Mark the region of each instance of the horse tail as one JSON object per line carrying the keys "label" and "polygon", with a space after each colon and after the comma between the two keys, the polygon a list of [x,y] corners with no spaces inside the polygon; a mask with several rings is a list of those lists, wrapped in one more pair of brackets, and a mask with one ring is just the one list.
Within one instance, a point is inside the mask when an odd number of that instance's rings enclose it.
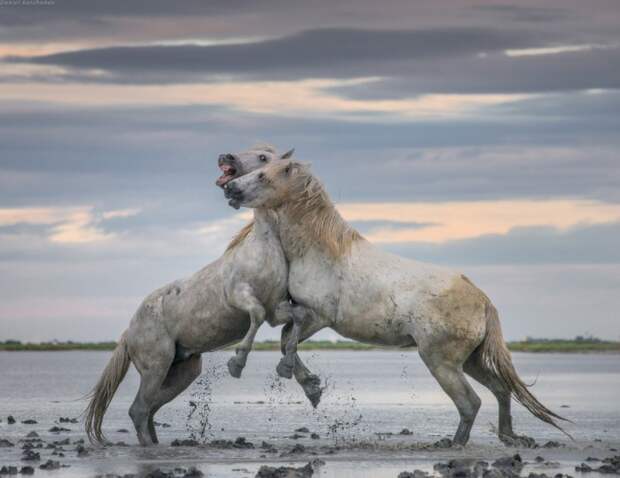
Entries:
{"label": "horse tail", "polygon": [[89,395],[90,401],[85,411],[85,427],[86,433],[92,444],[98,443],[103,444],[105,439],[101,429],[104,415],[116,391],[126,374],[131,361],[127,348],[125,331],[121,337],[112,355],[99,380]]}
{"label": "horse tail", "polygon": [[486,316],[487,322],[486,335],[481,347],[482,365],[499,379],[512,396],[537,418],[555,427],[572,439],[574,438],[553,420],[557,419],[570,422],[571,421],[555,413],[542,404],[528,389],[526,384],[519,377],[513,365],[510,352],[503,338],[500,322],[496,308],[489,302],[486,306]]}

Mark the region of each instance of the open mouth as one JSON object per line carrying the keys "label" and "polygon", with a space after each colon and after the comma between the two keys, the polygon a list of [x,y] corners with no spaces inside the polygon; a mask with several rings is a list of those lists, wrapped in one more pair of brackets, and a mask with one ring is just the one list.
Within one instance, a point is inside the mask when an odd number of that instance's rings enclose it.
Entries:
{"label": "open mouth", "polygon": [[216,183],[217,186],[223,187],[226,183],[235,178],[237,171],[235,167],[229,164],[223,164],[219,166],[219,167],[223,173],[217,180]]}

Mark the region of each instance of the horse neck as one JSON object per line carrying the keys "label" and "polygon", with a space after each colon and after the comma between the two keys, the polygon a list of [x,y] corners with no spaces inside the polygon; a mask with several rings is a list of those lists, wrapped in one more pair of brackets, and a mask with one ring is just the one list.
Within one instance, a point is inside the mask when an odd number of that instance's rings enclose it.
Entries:
{"label": "horse neck", "polygon": [[[348,251],[352,241],[360,237],[340,216],[335,207],[328,199],[323,200],[313,206],[313,211],[305,210],[305,208],[289,204],[277,209],[279,235],[282,246],[289,261],[294,259],[302,257],[312,250],[324,256],[327,260],[336,259]],[[326,226],[329,223],[335,236],[326,233]]]}
{"label": "horse neck", "polygon": [[270,231],[274,231],[276,226],[275,219],[270,211],[265,209],[254,209],[254,230],[255,234],[261,234]]}

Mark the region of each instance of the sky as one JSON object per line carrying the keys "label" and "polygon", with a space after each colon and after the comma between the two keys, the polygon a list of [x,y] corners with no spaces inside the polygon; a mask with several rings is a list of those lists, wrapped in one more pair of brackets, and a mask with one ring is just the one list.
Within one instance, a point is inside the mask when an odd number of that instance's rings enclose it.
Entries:
{"label": "sky", "polygon": [[[231,237],[252,217],[248,210],[232,210],[215,184],[218,154],[243,150],[258,142],[268,142],[285,151],[292,147],[323,181],[345,219],[379,247],[404,256],[449,266],[464,272],[491,297],[501,315],[505,338],[595,336],[620,340],[620,4],[616,1],[497,0],[413,2],[409,0],[225,1],[142,1],[19,0],[0,3],[0,340],[116,340],[144,297],[152,290],[175,279],[189,275],[221,255]],[[258,339],[277,338],[279,331],[264,325]],[[324,331],[318,338],[337,338],[334,332]]]}

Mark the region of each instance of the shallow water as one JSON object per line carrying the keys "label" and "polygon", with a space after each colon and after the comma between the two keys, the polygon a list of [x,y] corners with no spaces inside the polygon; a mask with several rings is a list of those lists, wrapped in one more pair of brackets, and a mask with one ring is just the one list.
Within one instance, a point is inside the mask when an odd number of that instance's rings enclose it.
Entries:
{"label": "shallow water", "polygon": [[[295,382],[276,378],[274,371],[280,355],[274,352],[253,352],[241,380],[228,377],[225,364],[232,353],[227,351],[203,355],[203,376],[188,390],[161,410],[155,419],[170,426],[158,426],[161,446],[146,450],[136,446],[108,448],[92,452],[88,458],[77,458],[72,450],[59,460],[72,466],[55,472],[56,476],[92,476],[99,473],[142,472],[151,467],[197,466],[209,476],[253,476],[260,464],[292,460],[304,464],[311,456],[282,457],[257,450],[226,450],[167,446],[175,438],[232,439],[242,435],[258,446],[265,439],[283,452],[300,442],[327,461],[319,476],[394,477],[404,469],[431,469],[434,462],[458,454],[488,458],[508,453],[493,433],[498,408],[492,395],[475,384],[483,402],[467,450],[449,451],[424,450],[423,446],[453,433],[459,420],[455,407],[432,378],[415,352],[383,351],[338,351],[302,352],[302,357],[327,385],[322,402],[315,411],[308,403]],[[620,355],[544,354],[513,354],[519,372],[527,382],[536,381],[533,391],[546,405],[575,422],[566,426],[576,443],[533,417],[517,404],[514,409],[515,430],[535,437],[540,444],[553,439],[569,446],[545,452],[561,462],[560,469],[575,475],[572,467],[589,455],[610,456],[620,442]],[[78,417],[86,403],[79,399],[91,389],[109,358],[109,352],[0,352],[0,437],[16,442],[34,429],[46,440],[83,437],[82,424],[61,424],[72,431],[56,435],[46,431],[61,417]],[[127,412],[137,388],[139,378],[132,367],[107,412],[104,431],[110,440],[137,444]],[[19,464],[21,449],[0,447],[0,465]],[[307,433],[295,441],[291,437],[300,426],[319,434],[320,439],[312,440]],[[11,413],[19,423],[8,426],[6,417]],[[37,425],[21,424],[24,419],[37,419]],[[406,427],[413,435],[397,434]]]}

